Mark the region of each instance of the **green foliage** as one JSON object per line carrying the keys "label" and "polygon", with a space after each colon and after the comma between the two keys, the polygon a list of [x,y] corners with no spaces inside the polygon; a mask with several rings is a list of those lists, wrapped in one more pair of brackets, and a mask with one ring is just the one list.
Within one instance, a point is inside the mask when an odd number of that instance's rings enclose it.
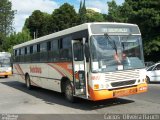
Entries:
{"label": "green foliage", "polygon": [[2,46],[3,41],[4,42],[6,38],[4,34],[0,32],[0,51],[3,51]]}
{"label": "green foliage", "polygon": [[76,12],[73,6],[69,5],[68,3],[64,3],[61,7],[60,5],[60,8],[54,10],[51,16],[52,18],[50,24],[51,22],[51,28],[52,26],[51,31],[54,32],[59,31],[73,26],[77,25],[77,19],[78,17]]}
{"label": "green foliage", "polygon": [[6,36],[11,33],[13,29],[12,24],[14,17],[15,12],[16,11],[12,10],[11,6],[12,8],[12,3],[8,0],[1,0],[0,5],[0,30],[1,34],[4,34]]}
{"label": "green foliage", "polygon": [[108,7],[109,7],[108,11],[107,20],[111,22],[128,22],[130,17],[128,16],[131,16],[133,11],[132,10],[131,6],[126,2],[122,5],[124,6],[118,6],[115,1],[115,0],[110,1],[112,2],[108,2]]}
{"label": "green foliage", "polygon": [[32,37],[32,38],[36,37],[37,38],[45,35],[49,33],[49,30],[47,29],[49,25],[49,23],[48,23],[50,19],[50,15],[46,13],[44,13],[39,10],[35,10],[32,14],[27,20],[26,18],[25,24],[24,26],[29,29],[30,33],[30,34]]}
{"label": "green foliage", "polygon": [[[31,39],[32,38],[34,38],[34,36],[39,37],[55,32],[72,27],[73,26],[87,22],[101,22],[105,21],[116,22],[124,22],[137,24],[140,28],[142,34],[144,46],[145,55],[150,55],[155,53],[160,52],[160,0],[125,0],[125,2],[121,5],[117,5],[115,0],[108,2],[108,14],[102,14],[94,11],[90,9],[86,9],[85,0],[80,2],[80,7],[78,12],[77,14],[74,8],[74,7],[67,3],[65,3],[57,9],[55,9],[51,15],[46,13],[42,12],[39,10],[34,11],[31,16],[30,15],[28,19],[26,19],[24,27],[22,32],[18,33],[14,33],[10,34],[12,30],[12,22],[14,17],[15,11],[11,10],[11,2],[8,1],[10,0],[1,0],[0,5],[0,18],[0,50],[2,50],[2,46],[5,50],[9,50],[13,45],[21,43]],[[7,35],[11,35],[10,36],[6,38]]]}
{"label": "green foliage", "polygon": [[31,38],[31,37],[28,29],[25,28],[21,31],[23,32],[15,33],[16,32],[13,33],[8,37],[6,39],[3,43],[2,45],[3,49],[3,50],[7,51],[11,51],[13,46],[17,44],[19,44],[25,42],[32,39]]}
{"label": "green foliage", "polygon": [[86,16],[86,21],[89,22],[103,22],[104,20],[103,14],[93,11],[95,10],[87,9]]}
{"label": "green foliage", "polygon": [[12,5],[11,2],[8,0],[1,0],[0,3],[0,51],[3,51],[2,47],[2,43],[5,41],[7,36],[11,33],[13,29],[12,25],[15,13],[15,11],[11,9]]}
{"label": "green foliage", "polygon": [[120,6],[117,5],[114,0],[110,1],[112,2],[108,2],[109,9],[107,18],[108,18],[109,21],[121,22],[125,22],[137,24],[140,28],[142,34],[144,46],[144,49],[145,55],[149,55],[154,54],[154,52],[160,51],[160,8],[160,1],[158,0],[125,0],[125,2]]}
{"label": "green foliage", "polygon": [[86,14],[87,12],[85,4],[85,0],[84,1],[82,6],[82,1],[80,2],[80,6],[78,16],[78,21],[79,19],[78,24],[82,24],[86,22],[87,22],[87,18]]}

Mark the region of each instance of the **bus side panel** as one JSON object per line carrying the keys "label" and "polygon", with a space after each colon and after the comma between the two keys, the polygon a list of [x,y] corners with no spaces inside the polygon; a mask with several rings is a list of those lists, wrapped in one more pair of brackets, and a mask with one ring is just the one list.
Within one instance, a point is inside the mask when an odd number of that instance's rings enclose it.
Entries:
{"label": "bus side panel", "polygon": [[25,77],[23,73],[22,75],[22,72],[20,68],[20,65],[18,64],[13,64],[13,76],[14,80],[17,80],[23,83],[25,83]]}
{"label": "bus side panel", "polygon": [[[71,80],[72,80],[72,63],[66,62],[62,62],[64,63],[41,63],[23,64],[18,64],[14,65],[14,70],[16,74],[17,78],[15,79],[17,79],[24,83],[25,82],[25,78],[24,77],[26,73],[28,73],[30,77],[31,83],[32,85],[40,87],[47,89],[52,90],[59,92],[61,92],[61,81],[62,77],[66,77]],[[24,74],[22,75],[17,75],[19,74]]]}

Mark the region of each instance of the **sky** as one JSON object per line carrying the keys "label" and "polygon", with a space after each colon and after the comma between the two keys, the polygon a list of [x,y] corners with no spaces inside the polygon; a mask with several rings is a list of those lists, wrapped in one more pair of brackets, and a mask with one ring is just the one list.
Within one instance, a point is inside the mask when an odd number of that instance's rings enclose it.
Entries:
{"label": "sky", "polygon": [[[39,10],[43,12],[46,12],[50,14],[56,9],[63,4],[67,2],[68,3],[74,6],[75,10],[78,11],[80,3],[81,0],[10,0],[12,3],[12,9],[15,10],[16,10],[15,18],[13,24],[14,27],[16,32],[21,32],[23,26],[26,19],[27,18],[31,15],[34,10]],[[108,9],[107,4],[108,1],[112,1],[110,0],[86,0],[86,7],[94,10],[101,13],[107,13]],[[119,5],[123,3],[125,1],[123,0],[115,0]]]}

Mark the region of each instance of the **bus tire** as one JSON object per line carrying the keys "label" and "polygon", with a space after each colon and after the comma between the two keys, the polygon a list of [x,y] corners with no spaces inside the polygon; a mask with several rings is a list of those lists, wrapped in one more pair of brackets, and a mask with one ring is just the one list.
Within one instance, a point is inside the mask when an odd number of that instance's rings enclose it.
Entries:
{"label": "bus tire", "polygon": [[30,80],[30,76],[27,74],[25,77],[26,87],[30,90],[32,88]]}
{"label": "bus tire", "polygon": [[73,95],[73,88],[70,82],[68,81],[66,81],[65,85],[65,89],[64,94],[65,92],[65,97],[68,101],[73,103],[74,101],[75,103],[75,99]]}
{"label": "bus tire", "polygon": [[5,75],[5,78],[8,78],[8,75]]}

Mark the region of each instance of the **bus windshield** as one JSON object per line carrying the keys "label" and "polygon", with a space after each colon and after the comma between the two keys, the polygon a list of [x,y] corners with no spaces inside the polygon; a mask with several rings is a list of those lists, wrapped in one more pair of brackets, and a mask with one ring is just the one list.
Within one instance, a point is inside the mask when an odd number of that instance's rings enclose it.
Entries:
{"label": "bus windshield", "polygon": [[10,58],[0,58],[0,67],[9,67],[10,65]]}
{"label": "bus windshield", "polygon": [[92,67],[92,71],[95,72],[103,72],[121,70],[136,69],[145,67],[144,62],[142,46],[142,41],[141,36],[135,35],[115,35],[111,36],[107,35],[95,35],[91,36],[91,49]]}

